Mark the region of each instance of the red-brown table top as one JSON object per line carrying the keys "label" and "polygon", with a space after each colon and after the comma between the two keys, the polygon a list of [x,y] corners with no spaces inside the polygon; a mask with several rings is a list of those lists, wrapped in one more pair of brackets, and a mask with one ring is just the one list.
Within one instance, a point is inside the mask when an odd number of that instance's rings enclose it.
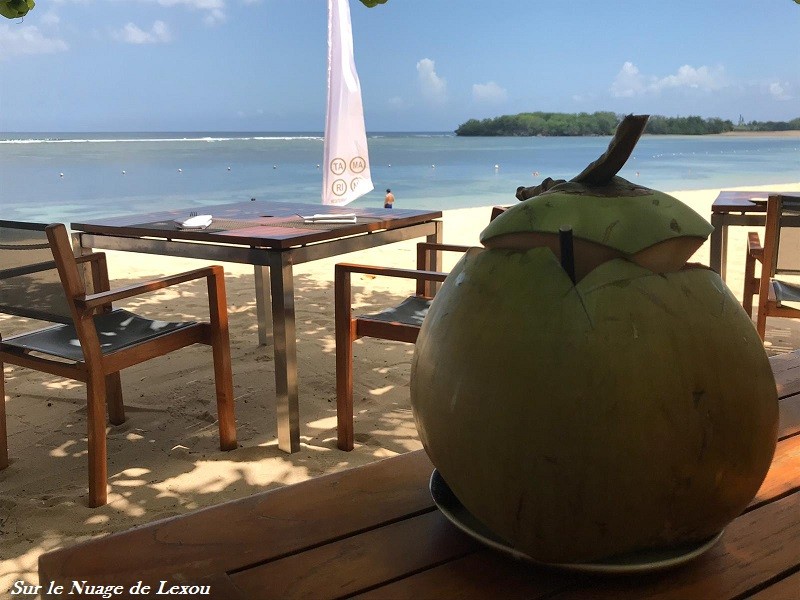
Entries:
{"label": "red-brown table top", "polygon": [[[377,231],[405,227],[441,218],[441,211],[398,209],[339,207],[287,202],[253,201],[205,206],[197,210],[214,218],[209,228],[200,230],[182,229],[177,225],[191,216],[186,209],[132,215],[85,221],[73,221],[70,225],[73,230],[89,233],[129,237],[150,237],[233,244],[278,249]],[[355,213],[356,223],[341,224],[305,223],[303,216],[328,214],[332,216]]]}
{"label": "red-brown table top", "polygon": [[718,195],[712,205],[712,213],[740,212],[750,212],[755,213],[766,212],[766,204],[769,196],[778,194],[785,195],[796,196],[800,197],[800,192],[778,192],[756,191],[729,191],[723,190]]}

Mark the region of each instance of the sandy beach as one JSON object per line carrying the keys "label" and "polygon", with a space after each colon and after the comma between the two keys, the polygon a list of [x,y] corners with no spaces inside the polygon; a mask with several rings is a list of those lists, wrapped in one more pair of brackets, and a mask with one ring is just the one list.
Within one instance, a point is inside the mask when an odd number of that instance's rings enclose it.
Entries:
{"label": "sandy beach", "polygon": [[783,137],[796,138],[800,137],[800,130],[782,130],[780,131],[734,131],[722,133],[717,135],[732,137]]}
{"label": "sandy beach", "polygon": [[[297,266],[295,274],[302,448],[292,456],[277,450],[273,353],[271,346],[258,346],[252,267],[225,264],[239,448],[227,453],[218,449],[210,347],[191,347],[126,370],[121,374],[128,419],[123,425],[108,428],[109,503],[94,510],[86,506],[86,471],[85,386],[6,364],[4,371],[11,465],[0,476],[0,597],[6,597],[14,581],[38,583],[37,558],[45,551],[116,531],[421,448],[409,405],[409,376],[413,345],[366,338],[355,343],[354,383],[356,448],[348,454],[336,449],[336,433],[333,298],[333,266],[337,261],[413,267],[416,240]],[[182,319],[208,316],[203,281],[137,298],[124,306],[146,315]],[[112,286],[198,267],[198,261],[108,252]],[[412,292],[409,281],[356,276],[352,282],[356,309],[384,306]],[[448,243],[478,245],[478,235],[489,220],[490,207],[445,211],[444,241]],[[766,349],[770,355],[800,347],[800,321],[773,318],[768,324]],[[727,285],[741,299],[747,228],[730,229]],[[708,219],[718,190],[670,192]],[[26,329],[0,316],[0,331],[7,336]],[[800,181],[781,185],[739,189],[800,191]],[[708,264],[708,241],[691,260]],[[445,268],[450,268],[457,257],[446,257]]]}

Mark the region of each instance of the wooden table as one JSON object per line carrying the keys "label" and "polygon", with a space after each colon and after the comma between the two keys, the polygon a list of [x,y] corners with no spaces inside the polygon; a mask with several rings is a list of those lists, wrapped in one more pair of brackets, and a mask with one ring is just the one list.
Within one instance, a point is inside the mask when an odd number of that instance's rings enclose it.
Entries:
{"label": "wooden table", "polygon": [[[712,204],[711,223],[714,229],[710,237],[710,259],[709,266],[714,270],[719,273],[722,279],[726,279],[727,246],[728,240],[728,227],[732,225],[755,227],[763,227],[765,223],[766,209],[766,201],[769,195],[784,194],[797,196],[800,192],[728,191],[722,190]],[[800,226],[800,217],[790,217],[786,224]],[[741,249],[743,256],[746,250],[744,246]]]}
{"label": "wooden table", "polygon": [[[189,218],[188,211],[172,211],[72,223],[74,247],[83,254],[94,248],[203,259],[211,261],[252,264],[254,269],[260,344],[267,344],[270,297],[274,353],[279,447],[286,452],[296,452],[300,445],[293,270],[293,265],[424,236],[428,242],[441,242],[443,233],[440,211],[335,207],[284,202],[252,201],[203,207],[203,211],[215,219],[209,228],[197,231],[180,230],[175,223]],[[357,223],[326,224],[307,224],[300,215],[356,213]],[[428,268],[438,270],[438,257],[434,254]]]}
{"label": "wooden table", "polygon": [[434,505],[427,486],[433,467],[422,450],[238,500],[44,554],[38,560],[41,584],[69,585],[74,580],[128,587],[142,581],[150,585],[208,585],[211,597],[228,599],[357,597],[362,598],[554,598],[559,600],[585,598],[725,599],[730,598],[783,599],[800,598],[800,354],[793,353],[771,359],[781,397],[779,441],[771,469],[758,494],[745,512],[727,527],[721,540],[702,556],[673,570],[629,576],[593,576],[528,565],[514,560],[481,545],[452,525]]}

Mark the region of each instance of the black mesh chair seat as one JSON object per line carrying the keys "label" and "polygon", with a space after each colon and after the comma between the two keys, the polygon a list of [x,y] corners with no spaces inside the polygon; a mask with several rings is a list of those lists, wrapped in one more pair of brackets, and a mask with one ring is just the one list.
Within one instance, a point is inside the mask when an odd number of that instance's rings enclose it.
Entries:
{"label": "black mesh chair seat", "polygon": [[421,327],[423,321],[429,310],[431,303],[431,299],[419,296],[412,296],[407,298],[399,305],[373,314],[359,315],[358,319],[364,319],[396,323],[402,323]]}
{"label": "black mesh chair seat", "polygon": [[[102,352],[106,354],[150,340],[171,332],[194,325],[196,322],[167,322],[148,319],[121,309],[108,313],[103,313],[94,317],[95,324]],[[84,357],[74,324],[61,324],[1,340],[4,346],[39,352],[82,363]]]}
{"label": "black mesh chair seat", "polygon": [[800,285],[793,284],[773,279],[771,282],[774,297],[778,305],[782,305],[784,303],[800,303]]}

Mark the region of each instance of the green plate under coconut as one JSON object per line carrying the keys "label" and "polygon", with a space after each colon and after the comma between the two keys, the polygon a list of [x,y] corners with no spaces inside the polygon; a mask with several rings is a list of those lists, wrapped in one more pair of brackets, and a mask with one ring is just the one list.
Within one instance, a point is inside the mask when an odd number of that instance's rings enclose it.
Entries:
{"label": "green plate under coconut", "polygon": [[580,572],[607,574],[629,574],[658,571],[678,566],[694,559],[703,554],[716,544],[723,535],[723,531],[700,543],[686,544],[669,548],[643,551],[617,556],[604,561],[585,563],[546,563],[532,558],[510,546],[503,540],[492,532],[466,509],[451,490],[438,470],[434,469],[430,479],[429,488],[434,502],[444,516],[463,532],[482,543],[515,559],[539,565]]}

